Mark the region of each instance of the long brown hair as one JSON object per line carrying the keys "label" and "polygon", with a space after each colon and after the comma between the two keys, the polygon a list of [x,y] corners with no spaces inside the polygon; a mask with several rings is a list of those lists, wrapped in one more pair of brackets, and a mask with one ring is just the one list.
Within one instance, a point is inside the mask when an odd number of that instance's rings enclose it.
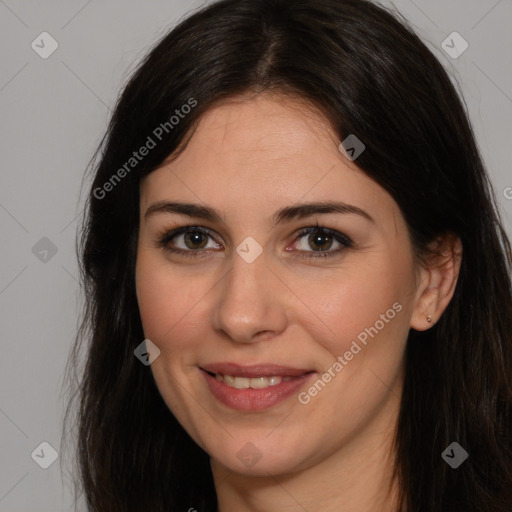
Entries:
{"label": "long brown hair", "polygon": [[[86,360],[70,410],[76,405],[80,483],[91,511],[216,511],[216,497],[207,454],[194,443],[164,404],[149,369],[134,358],[134,349],[144,338],[135,292],[134,275],[137,246],[140,180],[184,143],[202,114],[216,102],[250,91],[272,90],[299,95],[322,109],[341,139],[354,133],[367,147],[357,160],[358,166],[392,195],[406,219],[416,253],[424,255],[428,242],[447,230],[460,236],[464,249],[458,283],[452,300],[437,324],[425,332],[410,331],[406,353],[406,373],[396,440],[396,471],[402,495],[402,507],[412,512],[510,512],[512,508],[512,333],[511,250],[463,102],[443,67],[405,21],[367,0],[221,0],[201,9],[181,22],[151,50],[123,89],[97,156],[91,163],[93,177],[79,241],[80,267],[86,302],[81,326],[69,364],[78,367],[82,352]],[[466,462],[453,470],[440,455],[454,440],[470,454]],[[126,173],[117,173],[152,134],[156,145]],[[169,123],[172,114],[192,98],[198,103],[177,124]],[[155,128],[165,125],[156,141]]]}

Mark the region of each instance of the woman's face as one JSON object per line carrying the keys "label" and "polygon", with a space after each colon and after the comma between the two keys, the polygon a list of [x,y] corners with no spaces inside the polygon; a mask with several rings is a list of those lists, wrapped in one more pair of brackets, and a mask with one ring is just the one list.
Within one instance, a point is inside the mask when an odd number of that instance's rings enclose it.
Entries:
{"label": "woman's face", "polygon": [[[140,198],[140,229],[136,272],[137,294],[145,336],[161,350],[151,367],[157,386],[168,407],[195,441],[211,455],[212,463],[249,476],[296,472],[355,449],[370,452],[370,440],[391,432],[395,425],[403,375],[404,347],[417,300],[416,269],[404,219],[393,197],[361,171],[338,149],[339,141],[320,113],[290,97],[264,95],[227,102],[207,111],[185,150],[174,162],[165,164],[142,180]],[[318,203],[340,203],[336,211],[317,208]],[[181,208],[166,203],[194,204],[198,210]],[[181,233],[165,237],[171,230],[193,225]]]}

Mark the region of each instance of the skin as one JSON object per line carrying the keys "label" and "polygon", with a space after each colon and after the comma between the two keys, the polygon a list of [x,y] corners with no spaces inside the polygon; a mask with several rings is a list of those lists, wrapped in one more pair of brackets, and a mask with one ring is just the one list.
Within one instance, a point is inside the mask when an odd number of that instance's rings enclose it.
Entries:
{"label": "skin", "polygon": [[[137,295],[145,334],[162,352],[150,367],[165,403],[196,442],[209,453],[221,512],[308,510],[355,512],[393,510],[397,489],[392,474],[392,449],[404,374],[404,352],[409,329],[425,330],[436,322],[452,297],[460,264],[461,242],[450,236],[439,240],[442,255],[423,266],[415,259],[404,218],[393,198],[340,152],[337,137],[321,113],[299,99],[262,93],[219,103],[204,114],[185,151],[144,178],[140,191],[140,226],[136,273]],[[198,367],[204,364],[225,361],[243,364],[272,363],[315,370],[317,375],[300,390],[305,392],[350,346],[360,332],[373,325],[397,302],[403,307],[308,404],[301,404],[295,395],[265,411],[237,412],[218,402],[210,392]],[[375,222],[353,213],[318,214],[272,226],[271,217],[277,209],[294,204],[329,200],[346,202],[365,211]],[[220,211],[222,223],[171,213],[144,214],[149,207],[158,201],[180,201],[207,205]],[[318,242],[298,237],[300,230],[317,223],[350,237],[354,245],[331,257],[305,258],[321,245],[332,252],[343,246],[333,238]],[[205,227],[212,235],[187,242],[180,234],[168,245],[203,254],[195,258],[173,254],[157,244],[162,233],[187,224]],[[244,260],[235,250],[250,235],[264,250],[251,264]],[[236,455],[249,442],[255,445],[262,457],[249,468]]]}

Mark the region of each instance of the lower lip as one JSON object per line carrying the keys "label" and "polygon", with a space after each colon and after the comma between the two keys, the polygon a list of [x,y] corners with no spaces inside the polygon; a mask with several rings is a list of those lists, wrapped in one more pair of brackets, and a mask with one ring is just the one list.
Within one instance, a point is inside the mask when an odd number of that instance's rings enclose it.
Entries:
{"label": "lower lip", "polygon": [[296,393],[314,374],[310,373],[294,378],[289,381],[284,381],[279,384],[262,389],[237,389],[229,386],[217,380],[216,377],[211,375],[205,371],[201,370],[203,374],[211,392],[215,398],[228,407],[239,410],[250,411],[257,411],[267,409],[285,400]]}

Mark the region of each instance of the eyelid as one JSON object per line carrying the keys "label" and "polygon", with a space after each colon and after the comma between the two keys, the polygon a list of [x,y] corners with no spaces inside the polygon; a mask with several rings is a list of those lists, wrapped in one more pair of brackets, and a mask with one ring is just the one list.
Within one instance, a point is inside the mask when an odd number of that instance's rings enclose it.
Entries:
{"label": "eyelid", "polygon": [[302,228],[297,235],[296,240],[303,238],[305,235],[313,233],[318,232],[329,235],[335,239],[339,242],[344,244],[347,246],[353,246],[353,242],[348,236],[341,232],[337,230],[325,227],[326,226],[318,225]]}
{"label": "eyelid", "polygon": [[301,258],[323,258],[340,256],[344,251],[353,247],[354,245],[353,241],[345,234],[337,230],[328,228],[322,225],[317,222],[315,226],[312,226],[301,229],[294,241],[294,244],[303,239],[307,235],[317,232],[328,235],[340,244],[340,248],[334,250],[318,251],[298,251]]}
{"label": "eyelid", "polygon": [[[157,237],[158,246],[165,248],[170,241],[171,240],[176,237],[185,234],[190,231],[196,231],[202,233],[207,236],[213,239],[217,243],[218,243],[213,236],[210,229],[200,226],[189,224],[191,225],[180,225],[179,227],[168,229],[164,229]],[[190,250],[186,252],[199,252],[199,250]]]}

